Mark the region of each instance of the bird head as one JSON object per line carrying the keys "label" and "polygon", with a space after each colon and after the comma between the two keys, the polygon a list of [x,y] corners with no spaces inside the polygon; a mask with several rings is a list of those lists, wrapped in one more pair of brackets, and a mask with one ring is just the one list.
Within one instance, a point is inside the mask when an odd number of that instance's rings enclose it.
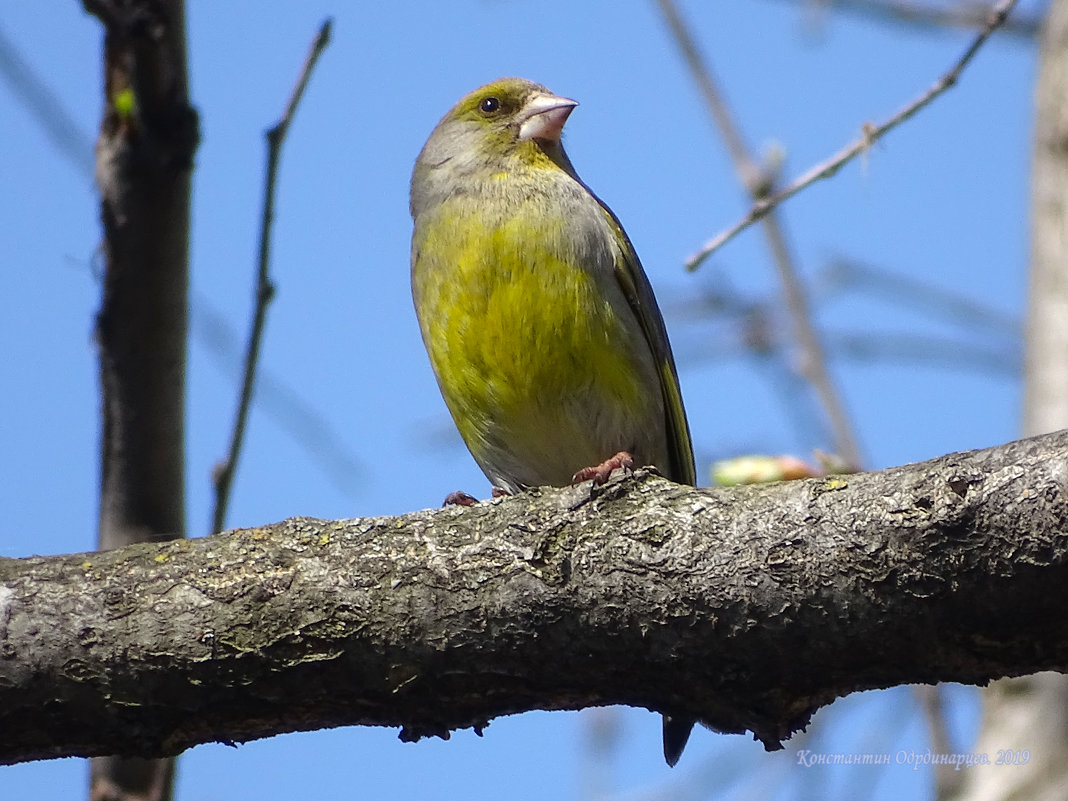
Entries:
{"label": "bird head", "polygon": [[413,214],[417,213],[417,197],[435,184],[434,173],[444,168],[451,180],[484,171],[488,174],[521,166],[551,166],[549,162],[571,174],[573,170],[561,144],[562,129],[572,110],[578,105],[576,101],[555,95],[544,86],[521,78],[501,78],[464,96],[440,121],[431,134],[417,160],[413,177]]}

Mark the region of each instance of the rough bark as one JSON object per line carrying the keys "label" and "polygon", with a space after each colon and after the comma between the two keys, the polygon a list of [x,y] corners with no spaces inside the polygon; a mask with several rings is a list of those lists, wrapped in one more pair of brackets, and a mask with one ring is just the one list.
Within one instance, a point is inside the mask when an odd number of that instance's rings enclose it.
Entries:
{"label": "rough bark", "polygon": [[[1040,38],[1032,174],[1032,244],[1024,384],[1023,433],[1030,436],[1068,426],[1068,1],[1054,0]],[[1013,769],[969,774],[958,798],[979,801],[1022,799],[1040,801],[1064,798],[1068,780],[1068,681],[1065,676],[1048,673],[996,682],[983,695],[983,716],[976,751],[993,753],[999,749],[1029,752],[1029,762]]]}
{"label": "rough bark", "polygon": [[404,740],[485,724],[494,716],[534,709],[569,709],[618,702],[668,712],[687,710],[723,731],[753,731],[770,749],[807,722],[814,709],[852,691],[911,682],[978,682],[1068,665],[1068,431],[875,473],[726,490],[696,490],[641,472],[591,492],[589,486],[539,491],[474,506],[337,522],[302,519],[200,539],[135,545],[103,553],[0,561],[0,762],[73,755],[163,756],[205,741],[241,741],[281,732],[351,724],[401,726]]}
{"label": "rough bark", "polygon": [[[184,533],[184,388],[187,317],[189,213],[192,164],[197,141],[197,116],[189,105],[186,72],[184,9],[182,0],[84,0],[85,7],[104,23],[104,111],[96,150],[105,264],[102,302],[95,326],[100,358],[102,427],[101,487],[98,541],[102,550],[136,542],[171,539]],[[163,801],[171,796],[172,763],[105,758],[94,760],[90,776],[92,801]]]}

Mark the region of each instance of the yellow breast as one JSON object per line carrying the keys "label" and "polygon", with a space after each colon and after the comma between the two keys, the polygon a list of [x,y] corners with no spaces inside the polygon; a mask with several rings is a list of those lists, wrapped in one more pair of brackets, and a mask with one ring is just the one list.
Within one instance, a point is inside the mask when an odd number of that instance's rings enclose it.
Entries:
{"label": "yellow breast", "polygon": [[[611,253],[575,236],[571,221],[539,213],[534,199],[508,219],[497,220],[488,228],[460,202],[442,208],[442,218],[433,222],[418,243],[413,262],[413,290],[425,342],[444,397],[469,448],[484,470],[509,475],[519,484],[565,484],[576,470],[635,446],[633,429],[652,412],[650,398],[660,398],[656,375],[648,366],[647,348],[612,277],[610,264],[590,265],[589,259],[612,259]],[[533,234],[530,219],[540,220]]]}

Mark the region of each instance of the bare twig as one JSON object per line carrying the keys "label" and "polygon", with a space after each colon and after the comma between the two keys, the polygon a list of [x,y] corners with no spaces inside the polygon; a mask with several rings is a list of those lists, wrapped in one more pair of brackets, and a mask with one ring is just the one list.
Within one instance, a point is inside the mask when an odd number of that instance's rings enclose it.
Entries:
{"label": "bare twig", "polygon": [[991,11],[986,25],[952,68],[919,97],[880,125],[864,124],[860,138],[829,159],[815,166],[786,188],[756,200],[744,218],[708,242],[686,261],[687,269],[694,270],[711,254],[753,223],[766,217],[775,207],[815,182],[833,176],[839,169],[873,144],[898,125],[911,117],[956,83],[961,73],[979,49],[1006,18],[1018,0],[1001,0]]}
{"label": "bare twig", "polygon": [[[781,227],[769,210],[764,213],[764,230],[776,265],[800,354],[800,371],[817,392],[833,431],[835,452],[851,466],[859,469],[861,461],[859,449],[847,413],[828,370],[824,352],[812,322],[807,300]],[[751,156],[707,65],[672,0],[658,0],[659,6],[715,121],[726,141],[739,176],[756,202],[760,203],[773,190],[774,178],[768,170],[758,167]]]}
{"label": "bare twig", "polygon": [[274,286],[269,276],[270,256],[270,235],[274,212],[274,200],[277,171],[282,148],[292,119],[319,57],[329,42],[332,21],[328,18],[322,25],[307,55],[299,77],[279,122],[266,133],[268,152],[256,290],[256,304],[250,332],[239,401],[227,456],[214,470],[215,502],[211,530],[215,532],[223,530],[234,475],[240,454],[250,408],[268,305],[274,293]]}

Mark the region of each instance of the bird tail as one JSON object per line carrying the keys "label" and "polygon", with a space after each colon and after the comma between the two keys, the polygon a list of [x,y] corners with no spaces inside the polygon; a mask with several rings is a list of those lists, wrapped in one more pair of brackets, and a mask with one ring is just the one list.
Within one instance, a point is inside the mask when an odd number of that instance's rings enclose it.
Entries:
{"label": "bird tail", "polygon": [[686,745],[693,727],[696,721],[692,719],[683,719],[664,714],[663,719],[663,747],[665,760],[669,766],[674,767],[680,758]]}

